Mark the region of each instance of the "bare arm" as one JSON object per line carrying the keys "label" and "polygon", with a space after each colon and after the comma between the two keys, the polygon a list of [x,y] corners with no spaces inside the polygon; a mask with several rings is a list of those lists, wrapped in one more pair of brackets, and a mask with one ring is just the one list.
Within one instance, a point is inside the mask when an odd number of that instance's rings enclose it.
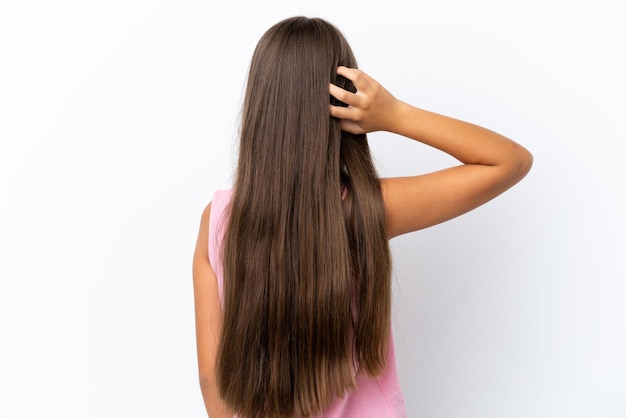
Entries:
{"label": "bare arm", "polygon": [[193,259],[193,281],[195,310],[197,350],[200,384],[204,402],[207,412],[211,418],[232,418],[233,414],[227,408],[219,396],[215,376],[215,368],[217,352],[222,324],[222,311],[215,274],[209,263],[208,254],[208,232],[210,209],[210,202],[202,214],[201,223]]}
{"label": "bare arm", "polygon": [[329,86],[331,94],[349,107],[330,106],[330,114],[342,120],[342,129],[354,133],[364,133],[384,130],[407,137],[446,152],[460,161],[463,165],[419,176],[382,179],[381,182],[387,215],[387,233],[390,238],[440,223],[469,211],[496,197],[514,185],[526,175],[532,164],[532,155],[524,148],[506,137],[482,127],[421,109],[398,100],[374,80],[362,71],[339,66],[337,73],[353,81],[358,93],[352,93],[333,85]]}

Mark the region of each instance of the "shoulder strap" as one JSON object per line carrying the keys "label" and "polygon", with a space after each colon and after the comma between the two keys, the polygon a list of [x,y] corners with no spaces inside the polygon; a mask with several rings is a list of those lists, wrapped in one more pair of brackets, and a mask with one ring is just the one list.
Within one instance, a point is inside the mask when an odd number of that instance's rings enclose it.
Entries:
{"label": "shoulder strap", "polygon": [[223,306],[223,266],[222,262],[223,246],[223,241],[225,230],[229,217],[228,208],[232,194],[232,190],[219,190],[214,193],[211,203],[208,237],[208,248],[209,262],[216,275],[220,299]]}

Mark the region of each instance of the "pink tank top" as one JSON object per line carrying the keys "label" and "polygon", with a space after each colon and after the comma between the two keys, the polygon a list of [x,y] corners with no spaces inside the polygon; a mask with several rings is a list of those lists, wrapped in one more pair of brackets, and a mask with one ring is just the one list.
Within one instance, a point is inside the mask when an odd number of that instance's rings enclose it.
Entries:
{"label": "pink tank top", "polygon": [[[391,335],[386,368],[380,376],[373,378],[366,375],[357,375],[357,387],[343,398],[333,401],[319,418],[406,418],[406,412],[405,405],[397,374],[393,341]],[[232,194],[232,190],[217,190],[214,195],[211,205],[209,228],[209,245],[208,250],[210,263],[217,277],[220,298],[223,306],[223,268],[220,256],[225,227],[229,219],[229,215],[226,210]]]}

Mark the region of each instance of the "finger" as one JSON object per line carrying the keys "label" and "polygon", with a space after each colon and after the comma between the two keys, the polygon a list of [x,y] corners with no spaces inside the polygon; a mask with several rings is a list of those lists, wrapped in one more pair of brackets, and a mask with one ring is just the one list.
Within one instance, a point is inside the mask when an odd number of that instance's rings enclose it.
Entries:
{"label": "finger", "polygon": [[339,106],[329,105],[329,112],[331,116],[340,119],[347,119],[347,120],[351,119],[352,111],[351,109],[341,106]]}
{"label": "finger", "polygon": [[337,74],[342,76],[352,81],[357,89],[357,91],[362,90],[369,86],[369,78],[366,73],[361,70],[355,68],[351,68],[343,66],[339,66],[337,69]]}
{"label": "finger", "polygon": [[357,95],[342,88],[331,83],[329,89],[330,89],[330,93],[333,97],[342,102],[352,106],[356,106],[360,103],[360,99]]}

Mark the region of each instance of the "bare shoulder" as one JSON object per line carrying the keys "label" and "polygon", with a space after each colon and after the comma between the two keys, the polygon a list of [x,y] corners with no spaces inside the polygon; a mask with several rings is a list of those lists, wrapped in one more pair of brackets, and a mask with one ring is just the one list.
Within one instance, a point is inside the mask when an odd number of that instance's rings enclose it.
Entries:
{"label": "bare shoulder", "polygon": [[209,227],[211,207],[212,202],[209,202],[202,211],[195,253],[195,261],[201,261],[208,260],[208,243]]}
{"label": "bare shoulder", "polygon": [[210,214],[212,202],[209,202],[205,207],[203,210],[202,215],[202,221],[206,221],[208,222]]}

